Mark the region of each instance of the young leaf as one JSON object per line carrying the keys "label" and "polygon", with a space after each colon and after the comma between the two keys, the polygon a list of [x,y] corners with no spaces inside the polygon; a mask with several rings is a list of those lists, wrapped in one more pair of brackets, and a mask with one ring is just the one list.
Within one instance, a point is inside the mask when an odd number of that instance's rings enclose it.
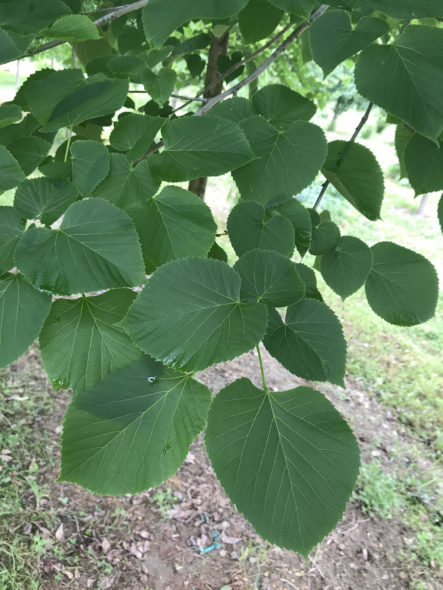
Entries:
{"label": "young leaf", "polygon": [[24,225],[19,212],[16,208],[8,206],[0,206],[0,275],[11,269],[14,265],[14,254],[17,243],[24,231]]}
{"label": "young leaf", "polygon": [[143,24],[147,39],[149,43],[157,47],[161,46],[171,33],[177,28],[191,20],[206,19],[224,19],[239,13],[246,5],[249,0],[225,0],[221,2],[213,0],[181,0],[179,4],[174,0],[150,0],[144,8],[142,12]]}
{"label": "young leaf", "polygon": [[110,164],[110,158],[108,150],[103,144],[94,141],[86,140],[80,140],[73,143],[71,147],[72,165],[72,176],[74,184],[82,195],[86,195],[91,194],[96,187],[103,181],[109,172]]}
{"label": "young leaf", "polygon": [[65,295],[111,288],[141,285],[145,280],[145,272],[138,237],[130,219],[123,211],[101,199],[88,199],[73,204],[68,209],[59,228],[55,230],[44,228],[32,228],[27,230],[20,240],[16,250],[16,262],[19,269],[36,287]]}
{"label": "young leaf", "polygon": [[4,146],[0,145],[0,193],[16,187],[25,177],[23,171],[14,157]]}
{"label": "young leaf", "polygon": [[159,194],[135,207],[131,207],[128,211],[134,222],[139,234],[148,274],[152,272],[159,266],[169,261],[181,258],[192,257],[206,257],[214,241],[217,227],[213,218],[211,211],[204,201],[192,193],[178,187],[167,186]]}
{"label": "young leaf", "polygon": [[375,157],[369,149],[359,144],[340,141],[334,141],[328,144],[328,157],[322,172],[335,187],[358,211],[370,220],[379,220],[384,191],[384,179],[382,171]]}
{"label": "young leaf", "polygon": [[241,297],[246,300],[257,300],[271,307],[285,307],[302,299],[305,294],[305,285],[298,274],[295,264],[286,257],[274,251],[266,250],[251,250],[242,256],[237,262],[234,267],[241,277]]}
{"label": "young leaf", "polygon": [[8,144],[8,149],[13,156],[17,161],[26,176],[32,173],[43,161],[47,155],[52,145],[47,141],[39,137],[32,136],[30,137],[20,138]]}
{"label": "young leaf", "polygon": [[298,193],[313,181],[324,163],[327,149],[326,142],[323,132],[319,127],[304,121],[296,121],[289,127],[282,132],[260,117],[254,116],[242,122],[241,126],[249,141],[255,154],[258,158],[233,172],[233,176],[243,199],[256,201],[265,204],[275,197],[283,195],[288,198],[293,195]]}
{"label": "young leaf", "polygon": [[126,152],[126,157],[130,160],[135,160],[143,155],[151,145],[159,131],[165,122],[164,118],[137,114],[127,114],[116,123],[110,137],[111,146],[117,151]]}
{"label": "young leaf", "polygon": [[438,141],[438,145],[426,138],[415,133],[407,145],[404,154],[404,164],[406,172],[412,186],[415,191],[416,195],[437,191],[443,189],[443,142]]}
{"label": "young leaf", "polygon": [[306,558],[313,547],[333,529],[342,516],[358,475],[359,465],[359,450],[357,441],[348,425],[331,403],[319,392],[308,387],[299,387],[283,392],[264,391],[255,387],[248,379],[242,378],[231,384],[216,395],[209,413],[205,442],[212,465],[224,489],[238,509],[251,523],[263,538],[282,547],[299,552]]}
{"label": "young leaf", "polygon": [[175,372],[146,357],[111,374],[95,390],[76,393],[67,411],[63,425],[61,481],[73,481],[96,493],[120,495],[127,493],[137,493],[158,485],[174,474],[186,457],[190,445],[204,427],[211,399],[211,395],[207,387],[186,375]]}
{"label": "young leaf", "polygon": [[38,178],[28,179],[19,185],[15,194],[14,205],[24,218],[35,220],[39,218],[43,224],[49,225],[56,221],[76,199],[78,195],[77,191],[73,185],[68,181],[42,177]]}
{"label": "young leaf", "polygon": [[305,297],[315,299],[319,301],[324,301],[317,287],[317,280],[316,275],[313,269],[301,263],[296,263],[296,268],[299,275],[305,284]]}
{"label": "young leaf", "polygon": [[163,128],[164,151],[160,154],[153,155],[149,159],[153,175],[160,179],[172,182],[180,182],[203,176],[215,176],[223,174],[241,166],[250,161],[254,157],[250,146],[243,132],[236,123],[218,117],[206,116],[204,117],[188,117],[174,120],[167,123]]}
{"label": "young leaf", "polygon": [[438,295],[438,278],[434,267],[424,256],[391,242],[382,242],[375,245],[371,248],[373,256],[373,266],[366,282],[366,294],[368,302],[374,312],[388,322],[400,326],[411,326],[425,322],[434,316]]}
{"label": "young leaf", "polygon": [[267,0],[249,0],[247,5],[240,13],[238,19],[241,32],[246,43],[254,43],[269,36],[278,25],[283,15],[282,11],[274,6]]}
{"label": "young leaf", "polygon": [[311,216],[308,210],[295,198],[290,198],[290,199],[272,206],[269,210],[274,211],[288,218],[293,225],[295,236],[295,244],[300,254],[305,254],[309,247],[311,242],[312,228]]}
{"label": "young leaf", "polygon": [[54,302],[40,335],[40,349],[45,370],[52,381],[65,388],[70,387],[76,390],[86,390],[95,387],[110,373],[137,360],[141,354],[118,323],[122,321],[135,297],[135,293],[126,289],[116,289],[98,296],[67,300],[59,299]]}
{"label": "young leaf", "polygon": [[311,299],[305,299],[287,308],[285,322],[276,311],[270,309],[269,316],[270,320],[266,336],[263,342],[270,354],[295,375],[306,379],[318,381],[327,381],[344,387],[344,378],[346,363],[346,344],[340,323],[333,311],[324,303]]}
{"label": "young leaf", "polygon": [[151,197],[156,194],[161,183],[152,176],[148,160],[144,160],[132,169],[127,158],[123,155],[114,153],[110,155],[110,170],[108,175],[98,187],[93,191],[93,196],[104,199],[123,209],[128,209],[135,205],[142,203],[146,199]]}
{"label": "young leaf", "polygon": [[263,206],[257,203],[251,202],[241,202],[233,208],[228,218],[227,227],[231,243],[237,255],[240,256],[245,253],[256,248],[268,250],[274,250],[286,256],[291,256],[294,249],[294,230],[289,220],[283,216],[277,213],[266,218],[266,212]]}
{"label": "young leaf", "polygon": [[158,73],[154,73],[150,68],[144,68],[142,76],[142,80],[145,90],[148,92],[152,99],[160,105],[163,105],[169,98],[174,90],[176,79],[176,72],[172,69],[162,67]]}
{"label": "young leaf", "polygon": [[325,76],[332,72],[340,63],[362,50],[388,31],[389,27],[387,23],[379,19],[371,17],[364,17],[359,20],[354,30],[352,29],[350,15],[344,10],[329,10],[312,23],[310,29],[310,43],[313,56],[315,61],[323,70]]}
{"label": "young leaf", "polygon": [[228,258],[227,254],[223,248],[215,241],[214,242],[207,256],[207,257],[222,261],[223,262],[227,262]]}
{"label": "young leaf", "polygon": [[354,293],[364,285],[372,266],[372,254],[370,248],[362,241],[357,238],[350,236],[342,236],[339,241],[336,249],[329,250],[322,255],[320,266],[322,275],[326,283],[339,295],[344,299]]}
{"label": "young leaf", "polygon": [[313,229],[310,249],[310,253],[316,255],[320,255],[336,247],[340,239],[340,231],[338,227],[334,222],[326,220],[320,223],[317,227]]}
{"label": "young leaf", "polygon": [[401,118],[421,134],[436,142],[443,129],[443,61],[440,57],[443,53],[443,29],[414,25],[406,28],[392,45],[373,45],[362,52],[356,65],[355,78],[357,89],[363,96],[395,115]]}
{"label": "young leaf", "polygon": [[0,281],[0,368],[7,366],[24,354],[38,336],[50,308],[52,297],[37,290],[19,275],[15,274],[3,275]]}
{"label": "young leaf", "polygon": [[0,128],[2,128],[16,122],[21,120],[22,114],[20,107],[18,105],[10,103],[5,103],[0,106]]}
{"label": "young leaf", "polygon": [[130,335],[143,350],[163,363],[189,371],[199,370],[218,362],[229,360],[253,348],[263,338],[267,321],[267,310],[264,304],[242,302],[240,296],[240,275],[225,263],[212,259],[196,259],[175,260],[160,267],[152,276],[130,310],[124,324]]}
{"label": "young leaf", "polygon": [[271,84],[262,88],[253,95],[252,101],[257,113],[261,115],[270,123],[278,129],[284,130],[291,126],[296,120],[302,120],[309,121],[315,114],[316,108],[314,103],[288,88],[289,87],[279,84]]}
{"label": "young leaf", "polygon": [[92,21],[87,16],[81,15],[67,15],[60,18],[54,22],[45,34],[47,37],[60,40],[72,42],[80,42],[90,40],[95,40],[100,39],[99,31]]}

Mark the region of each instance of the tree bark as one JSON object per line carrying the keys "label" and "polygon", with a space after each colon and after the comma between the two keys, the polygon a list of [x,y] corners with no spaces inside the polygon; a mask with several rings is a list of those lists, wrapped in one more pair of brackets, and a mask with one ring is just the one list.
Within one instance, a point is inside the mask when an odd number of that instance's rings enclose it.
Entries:
{"label": "tree bark", "polygon": [[[217,64],[218,57],[221,55],[226,55],[229,42],[229,32],[227,32],[219,38],[213,37],[211,42],[205,79],[205,87],[211,85],[211,87],[208,91],[204,93],[204,98],[212,98],[220,94],[223,88],[223,80],[219,80],[217,84],[212,85],[219,78],[220,74]],[[205,195],[207,182],[207,177],[202,177],[191,180],[187,189],[203,199]]]}

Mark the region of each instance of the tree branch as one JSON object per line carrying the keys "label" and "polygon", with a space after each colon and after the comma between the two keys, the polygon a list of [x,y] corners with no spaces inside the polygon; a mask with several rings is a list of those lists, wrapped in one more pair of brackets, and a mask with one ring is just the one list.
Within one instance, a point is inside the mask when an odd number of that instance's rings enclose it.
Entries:
{"label": "tree branch", "polygon": [[[217,104],[229,96],[236,93],[243,87],[249,84],[254,80],[274,62],[287,48],[293,41],[300,37],[303,32],[309,28],[310,24],[328,9],[329,5],[321,5],[311,16],[310,22],[306,21],[297,27],[273,53],[267,60],[246,78],[229,89],[208,100],[193,116],[202,116]],[[135,165],[149,156],[156,152],[163,147],[163,141],[159,141],[158,143],[153,145],[149,150],[133,163]]]}
{"label": "tree branch", "polygon": [[[347,143],[343,152],[341,156],[337,162],[337,170],[341,165],[345,156],[349,150],[352,144],[354,143],[368,119],[374,105],[372,102],[370,102],[363,116],[357,126],[353,134],[350,139]],[[327,189],[330,184],[330,180],[326,180],[322,185],[321,190],[313,207],[314,211],[318,208],[325,194]]]}
{"label": "tree branch", "polygon": [[260,66],[244,79],[230,88],[211,99],[196,112],[193,116],[201,116],[205,114],[217,104],[226,98],[237,93],[240,89],[249,84],[257,78],[283,53],[291,43],[300,37],[303,32],[309,28],[310,24],[325,12],[330,7],[327,5],[321,5],[311,16],[310,22],[305,21],[305,22],[298,26],[272,54],[269,58],[264,61]]}
{"label": "tree branch", "polygon": [[[241,67],[247,64],[264,51],[270,47],[292,27],[292,23],[287,25],[265,44],[252,53],[233,65],[214,81],[206,86],[199,92],[197,96],[202,96]],[[175,113],[189,105],[193,102],[189,100],[172,111]]]}
{"label": "tree branch", "polygon": [[[136,2],[118,7],[114,10],[94,21],[94,25],[98,27],[103,26],[124,15],[144,7],[148,2],[148,0],[138,0]],[[66,41],[55,40],[44,44],[35,49],[28,52],[24,57],[29,57],[45,51],[52,48],[66,43]]]}

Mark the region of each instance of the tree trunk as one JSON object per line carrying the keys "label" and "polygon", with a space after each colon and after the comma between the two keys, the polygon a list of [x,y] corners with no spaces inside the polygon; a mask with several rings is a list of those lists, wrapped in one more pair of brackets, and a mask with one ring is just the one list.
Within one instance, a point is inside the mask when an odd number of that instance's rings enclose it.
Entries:
{"label": "tree trunk", "polygon": [[[229,32],[227,32],[219,38],[213,37],[211,43],[205,79],[205,87],[214,83],[219,77],[220,73],[217,66],[218,57],[227,53],[229,41]],[[201,177],[191,180],[189,183],[188,189],[201,198],[204,199],[207,182],[207,177]],[[211,98],[216,96],[222,92],[223,86],[223,80],[219,80],[218,83],[213,85],[209,90],[204,93],[204,98]]]}

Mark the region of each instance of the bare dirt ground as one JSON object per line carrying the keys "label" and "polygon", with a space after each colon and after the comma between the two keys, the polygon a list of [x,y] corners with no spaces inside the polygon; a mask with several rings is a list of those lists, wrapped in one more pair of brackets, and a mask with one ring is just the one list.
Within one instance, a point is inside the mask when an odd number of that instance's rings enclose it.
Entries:
{"label": "bare dirt ground", "polygon": [[[159,489],[121,498],[94,496],[76,485],[57,482],[60,449],[59,440],[63,415],[71,395],[69,391],[54,392],[46,380],[37,350],[32,351],[8,369],[5,375],[12,400],[23,393],[23,383],[32,391],[46,391],[54,410],[27,419],[28,437],[20,443],[27,446],[23,451],[33,461],[33,445],[44,439],[49,461],[41,460],[36,478],[41,493],[25,491],[20,499],[24,509],[21,515],[11,514],[0,525],[6,537],[13,532],[19,539],[21,548],[40,540],[41,550],[37,560],[27,564],[36,580],[35,588],[46,590],[72,589],[165,590],[254,590],[361,590],[378,589],[401,590],[412,588],[434,589],[443,588],[443,580],[438,581],[438,574],[399,557],[411,542],[410,531],[397,519],[384,520],[367,516],[356,501],[351,502],[339,526],[311,554],[308,561],[293,553],[276,548],[263,541],[230,503],[217,481],[205,453],[202,436],[194,443],[183,466],[172,479]],[[361,389],[356,381],[348,380],[346,391],[328,385],[319,387],[351,423],[360,442],[363,462],[375,457],[387,464],[393,445],[409,435],[400,429],[395,417]],[[238,377],[246,376],[259,386],[259,371],[256,353],[251,352],[229,363],[223,363],[200,374],[199,378],[215,393]],[[279,389],[290,389],[304,382],[292,376],[265,352],[268,387]],[[11,584],[11,588],[29,588]]]}

